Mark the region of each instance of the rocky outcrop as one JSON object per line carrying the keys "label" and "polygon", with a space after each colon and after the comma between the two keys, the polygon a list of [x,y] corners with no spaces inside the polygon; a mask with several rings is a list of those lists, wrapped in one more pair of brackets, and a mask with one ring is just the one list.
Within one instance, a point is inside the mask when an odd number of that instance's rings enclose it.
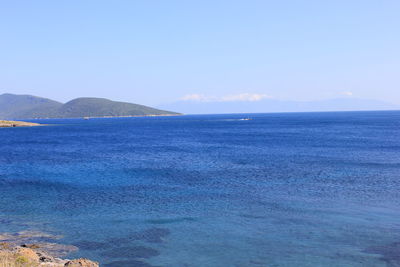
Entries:
{"label": "rocky outcrop", "polygon": [[0,120],[0,127],[27,127],[36,126],[40,126],[40,124],[36,123],[25,122],[21,121],[12,121]]}
{"label": "rocky outcrop", "polygon": [[0,245],[0,266],[15,267],[80,267],[99,267],[98,263],[84,258],[69,260],[54,257],[41,249],[40,246],[34,244],[28,245],[15,246],[12,244],[3,241]]}
{"label": "rocky outcrop", "polygon": [[37,253],[32,249],[24,247],[16,247],[12,249],[12,252],[22,258],[27,259],[31,262],[34,263],[38,264],[40,261],[40,257],[38,253]]}
{"label": "rocky outcrop", "polygon": [[52,243],[51,240],[56,240],[62,238],[62,236],[45,233],[38,231],[21,231],[16,233],[0,233],[0,267],[6,266],[9,267],[67,267],[98,267],[99,263],[84,259],[76,259],[74,260],[62,259],[70,253],[78,250],[77,246]]}

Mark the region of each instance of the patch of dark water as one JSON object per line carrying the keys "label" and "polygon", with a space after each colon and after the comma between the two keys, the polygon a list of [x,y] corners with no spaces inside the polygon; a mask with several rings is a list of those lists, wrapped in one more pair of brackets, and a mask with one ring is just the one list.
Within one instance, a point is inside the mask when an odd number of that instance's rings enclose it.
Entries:
{"label": "patch of dark water", "polygon": [[400,242],[396,242],[385,245],[373,246],[371,246],[364,250],[364,252],[372,254],[376,254],[381,255],[381,260],[386,262],[390,267],[400,267]]}
{"label": "patch of dark water", "polygon": [[81,241],[75,242],[73,245],[78,247],[79,249],[84,250],[94,251],[99,250],[109,249],[115,246],[112,243],[108,242],[101,242],[93,241],[83,240]]}
{"label": "patch of dark water", "polygon": [[145,258],[149,258],[160,255],[159,251],[153,248],[141,246],[128,246],[124,247],[121,247],[113,249],[107,250],[101,253],[102,256],[105,256],[111,258],[117,258],[134,259],[141,258],[141,259]]}
{"label": "patch of dark water", "polygon": [[164,242],[166,237],[170,234],[170,230],[166,228],[159,228],[153,227],[155,228],[151,228],[141,231],[132,233],[127,235],[123,237],[111,238],[106,241],[109,243],[118,244],[124,245],[125,244],[131,243],[134,241],[142,241],[150,243],[160,243]]}
{"label": "patch of dark water", "polygon": [[147,223],[154,224],[163,224],[176,223],[183,222],[194,221],[197,219],[190,217],[181,217],[183,218],[179,218],[163,219],[154,219],[146,220]]}

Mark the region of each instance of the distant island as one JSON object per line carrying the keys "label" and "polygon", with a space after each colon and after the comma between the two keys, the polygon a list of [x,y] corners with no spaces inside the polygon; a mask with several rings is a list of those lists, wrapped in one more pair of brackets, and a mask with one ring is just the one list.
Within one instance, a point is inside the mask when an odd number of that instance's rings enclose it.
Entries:
{"label": "distant island", "polygon": [[0,128],[5,127],[28,127],[35,126],[39,126],[42,124],[28,122],[18,121],[14,121],[0,120]]}
{"label": "distant island", "polygon": [[64,104],[50,99],[29,95],[23,95],[7,94],[8,93],[0,95],[0,119],[26,119],[49,118],[73,118],[108,117],[120,117],[143,116],[158,116],[181,115],[180,113],[157,109],[142,105],[130,103],[113,101],[108,99],[87,97],[77,98]]}

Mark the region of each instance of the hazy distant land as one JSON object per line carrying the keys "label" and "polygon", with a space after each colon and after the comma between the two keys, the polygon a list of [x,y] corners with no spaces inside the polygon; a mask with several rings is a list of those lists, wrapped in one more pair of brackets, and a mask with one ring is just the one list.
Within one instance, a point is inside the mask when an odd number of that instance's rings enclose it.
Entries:
{"label": "hazy distant land", "polygon": [[160,105],[159,108],[164,109],[173,109],[186,114],[212,114],[245,113],[264,113],[287,112],[315,112],[338,111],[362,111],[385,110],[400,110],[400,105],[389,103],[382,101],[347,97],[349,98],[341,98],[312,101],[288,101],[268,98],[257,101],[206,101],[182,100],[167,104]]}

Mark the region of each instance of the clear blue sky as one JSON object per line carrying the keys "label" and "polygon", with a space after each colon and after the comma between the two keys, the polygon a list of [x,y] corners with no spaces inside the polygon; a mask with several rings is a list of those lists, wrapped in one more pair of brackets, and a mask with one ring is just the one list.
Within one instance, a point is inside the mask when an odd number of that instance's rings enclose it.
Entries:
{"label": "clear blue sky", "polygon": [[288,100],[310,100],[341,97],[352,97],[385,100],[400,105],[400,1],[396,0],[274,1],[128,1],[116,0],[18,1],[0,1],[0,92],[23,93],[38,95],[64,101],[80,96],[96,96],[151,105],[175,101],[187,95],[203,98],[235,99],[236,95],[252,98],[253,94]]}

